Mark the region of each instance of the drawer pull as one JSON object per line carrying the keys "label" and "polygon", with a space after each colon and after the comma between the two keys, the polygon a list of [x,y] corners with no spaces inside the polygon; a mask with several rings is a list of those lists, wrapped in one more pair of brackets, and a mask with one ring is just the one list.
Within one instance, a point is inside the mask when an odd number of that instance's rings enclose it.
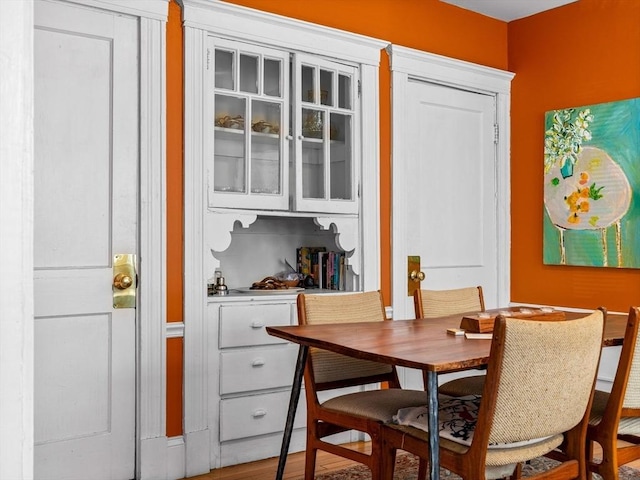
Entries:
{"label": "drawer pull", "polygon": [[265,326],[263,322],[254,322],[251,324],[251,328],[256,329],[260,329],[264,327]]}
{"label": "drawer pull", "polygon": [[263,409],[258,409],[253,412],[252,415],[254,418],[258,418],[263,417],[267,415],[267,411]]}
{"label": "drawer pull", "polygon": [[253,360],[251,365],[254,367],[260,367],[264,365],[265,364],[265,360],[262,358],[257,358]]}

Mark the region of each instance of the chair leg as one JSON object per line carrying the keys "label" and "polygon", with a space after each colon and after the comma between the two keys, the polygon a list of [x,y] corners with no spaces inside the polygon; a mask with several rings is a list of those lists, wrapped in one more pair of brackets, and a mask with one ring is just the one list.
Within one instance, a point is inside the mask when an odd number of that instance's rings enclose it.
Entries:
{"label": "chair leg", "polygon": [[[396,449],[389,445],[386,441],[382,440],[381,444],[380,453],[380,461],[378,462],[379,468],[379,479],[393,479],[395,467],[396,459]],[[419,475],[419,479],[424,478]]]}
{"label": "chair leg", "polygon": [[316,455],[317,451],[314,447],[307,446],[305,458],[305,480],[313,480],[315,476],[315,471]]}
{"label": "chair leg", "polygon": [[586,480],[593,480],[593,470],[592,466],[594,463],[594,442],[587,440],[585,449],[586,467]]}
{"label": "chair leg", "polygon": [[428,480],[428,462],[425,460],[419,457],[418,480]]}
{"label": "chair leg", "polygon": [[305,480],[314,480],[315,475],[315,471],[317,451],[316,444],[314,436],[312,432],[317,428],[314,422],[307,430],[306,446],[305,457]]}
{"label": "chair leg", "polygon": [[[593,470],[594,472],[599,474],[604,480],[618,480],[619,478],[617,456],[617,444],[616,440],[607,439],[603,439],[602,443],[598,442],[601,446],[602,452],[602,459]],[[587,458],[592,460],[593,450],[593,446],[591,445],[587,447]],[[587,479],[591,480],[593,477],[591,468],[588,468],[588,472]]]}
{"label": "chair leg", "polygon": [[522,463],[518,463],[515,469],[513,474],[511,475],[510,480],[518,480],[522,478]]}
{"label": "chair leg", "polygon": [[[379,434],[370,433],[371,439],[371,451],[369,459],[371,461],[369,462],[371,473],[371,480],[380,480],[383,478],[381,465],[382,459],[385,455],[383,453],[382,441]],[[395,451],[393,455],[395,462]]]}
{"label": "chair leg", "polygon": [[603,480],[619,480],[619,475],[617,465],[616,456],[616,452],[607,451],[607,449],[603,447],[603,456],[602,461],[599,466],[597,473],[602,476]]}

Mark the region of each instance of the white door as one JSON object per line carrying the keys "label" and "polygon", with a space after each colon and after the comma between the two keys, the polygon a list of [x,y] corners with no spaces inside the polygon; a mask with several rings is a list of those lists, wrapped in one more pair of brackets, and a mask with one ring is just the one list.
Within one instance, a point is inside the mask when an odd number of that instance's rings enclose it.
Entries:
{"label": "white door", "polygon": [[135,441],[135,308],[114,309],[112,287],[114,254],[136,254],[137,244],[139,139],[138,134],[138,28],[136,19],[84,7],[39,0],[35,5],[35,224],[34,266],[35,287],[35,479],[128,479],[134,477]]}
{"label": "white door", "polygon": [[[394,237],[393,269],[394,273],[394,318],[413,318],[413,299],[408,295],[407,255],[420,256],[422,270],[426,277],[420,285],[426,289],[446,289],[479,285],[483,287],[487,307],[497,307],[498,291],[497,219],[495,145],[494,140],[495,108],[493,96],[410,79],[406,86],[406,117],[402,137],[406,154],[402,159],[394,158],[393,166],[394,184],[393,201]],[[402,224],[395,223],[399,219],[404,219]]]}

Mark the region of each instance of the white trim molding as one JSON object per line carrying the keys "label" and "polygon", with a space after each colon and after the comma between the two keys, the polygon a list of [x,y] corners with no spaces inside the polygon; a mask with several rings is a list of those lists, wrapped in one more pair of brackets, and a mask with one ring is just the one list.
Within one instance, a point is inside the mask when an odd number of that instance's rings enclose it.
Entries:
{"label": "white trim molding", "polygon": [[[0,413],[0,422],[3,426],[0,443],[12,448],[0,450],[0,478],[33,478],[33,252],[31,248],[33,233],[33,100],[33,18],[34,2],[0,2],[0,68],[9,80],[0,88],[0,103],[8,109],[0,120],[7,141],[1,143],[0,177],[2,181],[0,211],[4,227],[0,236],[1,253],[10,253],[10,258],[0,262],[7,271],[3,278],[12,279],[10,288],[3,284],[0,294],[11,296],[12,301],[0,301],[0,353],[0,388],[5,392]],[[136,478],[166,478],[167,444],[164,419],[166,414],[165,301],[165,136],[165,26],[168,14],[168,0],[67,0],[67,2],[103,9],[140,17],[140,259],[140,277],[145,279],[140,285],[139,298],[137,352],[137,405]],[[5,318],[15,319],[5,323]]]}
{"label": "white trim molding", "polygon": [[138,273],[141,280],[138,289],[136,361],[137,374],[136,389],[136,478],[140,480],[160,478],[167,478],[168,467],[167,463],[168,443],[166,433],[166,213],[166,27],[168,16],[169,0],[141,0],[134,2],[127,0],[64,0],[68,2],[139,17],[140,95],[140,124],[139,259]]}
{"label": "white trim molding", "polygon": [[[497,220],[498,283],[497,287],[498,305],[509,304],[510,295],[510,92],[513,73],[395,45],[389,45],[387,51],[390,57],[390,66],[392,78],[392,121],[393,125],[392,144],[392,168],[405,157],[400,135],[403,130],[403,114],[406,110],[406,88],[410,79],[415,79],[493,95],[496,99],[496,118],[499,134],[498,142],[496,146]],[[394,266],[393,273],[393,284],[402,285],[407,272]],[[403,212],[393,211],[393,224],[408,225],[409,219]],[[393,304],[404,315],[403,298],[394,295]],[[404,187],[393,175],[392,191],[401,192]],[[399,229],[394,229],[392,243],[401,244]],[[404,257],[402,253],[393,255],[394,263]],[[394,288],[394,293],[401,291]]]}
{"label": "white trim molding", "polygon": [[[135,3],[136,11],[126,8],[126,12],[140,15],[140,226],[139,266],[141,280],[139,289],[137,361],[137,430],[136,478],[141,479],[167,478],[166,397],[166,167],[166,24],[168,13],[168,0],[145,1]],[[133,2],[115,2],[118,6],[125,3],[128,8]]]}
{"label": "white trim molding", "polygon": [[131,15],[132,16],[165,22],[167,21],[168,4],[170,0],[138,0],[134,1],[128,0],[63,0],[69,3],[75,3]]}
{"label": "white trim molding", "polygon": [[0,103],[2,110],[0,117],[0,218],[0,263],[3,273],[0,277],[0,389],[1,395],[0,410],[0,478],[13,479],[32,479],[34,474],[34,344],[33,253],[34,217],[33,211],[34,177],[34,98],[33,3],[0,1]]}
{"label": "white trim molding", "polygon": [[[215,353],[215,345],[209,345],[210,331],[206,316],[207,294],[206,283],[217,263],[211,254],[212,244],[228,244],[232,221],[240,220],[244,227],[255,221],[255,211],[235,212],[223,213],[207,209],[205,157],[207,137],[205,127],[212,123],[206,116],[207,41],[209,36],[258,44],[296,53],[303,52],[359,65],[361,75],[362,130],[371,141],[359,145],[364,163],[359,187],[360,201],[360,225],[351,227],[343,242],[351,246],[353,239],[363,238],[361,288],[378,289],[380,284],[379,251],[379,109],[378,71],[381,53],[388,43],[375,39],[226,3],[207,0],[178,0],[183,9],[185,73],[184,168],[185,193],[184,236],[184,350],[185,354],[184,417],[186,476],[205,473],[220,466],[219,444],[216,433],[218,408],[216,399],[208,397],[208,383],[214,377],[208,375],[207,364],[216,365],[219,360],[208,358]],[[212,228],[219,236],[212,238]],[[325,219],[318,219],[319,224],[324,224]]]}

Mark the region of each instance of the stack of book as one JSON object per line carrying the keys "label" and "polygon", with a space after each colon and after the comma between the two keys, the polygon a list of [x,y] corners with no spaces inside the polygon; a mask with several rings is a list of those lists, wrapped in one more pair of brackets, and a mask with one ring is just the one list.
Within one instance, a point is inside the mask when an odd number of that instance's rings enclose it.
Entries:
{"label": "stack of book", "polygon": [[301,247],[297,249],[297,264],[298,272],[306,276],[311,276],[314,280],[314,286],[322,289],[337,290],[346,290],[347,286],[345,281],[346,275],[345,252],[326,251],[325,247]]}

